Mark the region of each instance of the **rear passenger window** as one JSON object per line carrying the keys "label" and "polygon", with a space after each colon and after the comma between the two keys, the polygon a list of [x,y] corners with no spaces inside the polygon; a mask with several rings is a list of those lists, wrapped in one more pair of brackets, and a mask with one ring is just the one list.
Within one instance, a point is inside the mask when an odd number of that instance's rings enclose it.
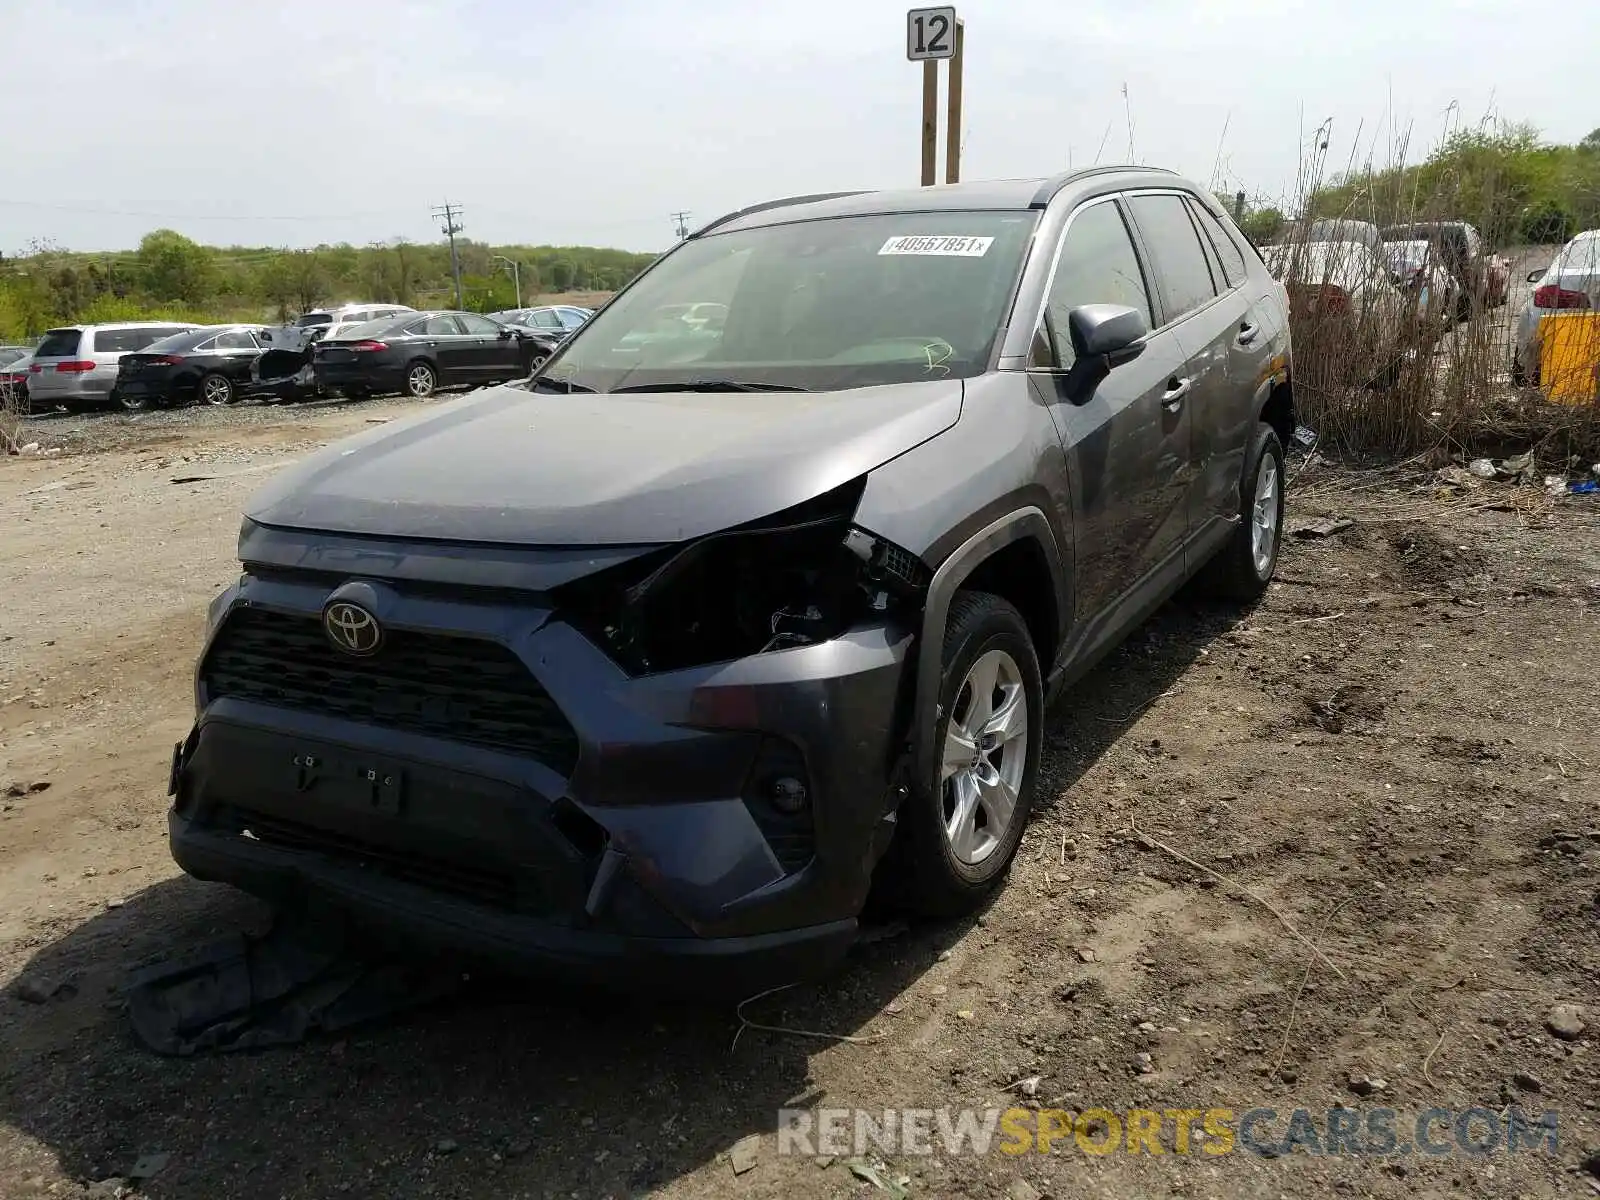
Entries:
{"label": "rear passenger window", "polygon": [[93,331],[93,351],[99,353],[123,353],[139,351],[155,341],[180,331],[173,328],[104,328]]}
{"label": "rear passenger window", "polygon": [[1170,324],[1207,303],[1217,294],[1205,254],[1182,197],[1172,194],[1133,195],[1129,202],[1136,224],[1153,260],[1154,274],[1165,303],[1165,321]]}
{"label": "rear passenger window", "polygon": [[215,339],[217,348],[222,349],[254,349],[256,344],[250,332],[242,330],[235,330],[222,333]]}
{"label": "rear passenger window", "polygon": [[1222,224],[1203,204],[1194,203],[1190,206],[1203,232],[1209,239],[1220,261],[1223,277],[1229,287],[1236,287],[1244,282],[1246,271],[1245,261],[1242,253]]}
{"label": "rear passenger window", "polygon": [[1081,305],[1100,303],[1125,305],[1142,313],[1149,326],[1152,312],[1144,277],[1123,217],[1114,201],[1103,201],[1086,206],[1074,215],[1065,237],[1045,307],[1044,319],[1035,337],[1030,362],[1033,367],[1067,369],[1075,360],[1069,333],[1068,313]]}
{"label": "rear passenger window", "polygon": [[72,329],[47,331],[35,352],[35,358],[46,358],[73,357],[77,355],[82,331]]}
{"label": "rear passenger window", "polygon": [[460,330],[453,317],[441,315],[428,318],[412,327],[413,332],[423,335],[437,336],[441,335],[452,336],[460,334]]}

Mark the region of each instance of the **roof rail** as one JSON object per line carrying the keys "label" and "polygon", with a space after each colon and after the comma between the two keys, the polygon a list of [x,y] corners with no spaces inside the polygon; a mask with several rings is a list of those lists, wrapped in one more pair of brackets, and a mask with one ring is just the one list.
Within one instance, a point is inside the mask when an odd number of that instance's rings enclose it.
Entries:
{"label": "roof rail", "polygon": [[850,196],[864,194],[867,189],[842,191],[795,196],[756,204],[725,215],[712,221],[688,236],[692,238],[701,236],[722,225],[746,216],[787,206],[813,203]]}
{"label": "roof rail", "polygon": [[1033,208],[1044,208],[1069,183],[1098,175],[1131,171],[1151,171],[1175,175],[1174,171],[1167,168],[1142,166],[1131,164],[1111,164],[1102,166],[1072,170],[1044,179],[1029,205]]}

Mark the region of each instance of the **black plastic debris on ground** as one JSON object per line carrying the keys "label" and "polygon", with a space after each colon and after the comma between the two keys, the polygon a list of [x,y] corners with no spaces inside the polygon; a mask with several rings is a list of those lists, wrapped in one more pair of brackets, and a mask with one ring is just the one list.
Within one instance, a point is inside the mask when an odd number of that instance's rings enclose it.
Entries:
{"label": "black plastic debris on ground", "polygon": [[385,959],[356,954],[344,932],[334,925],[281,920],[265,936],[234,935],[134,973],[124,989],[135,1034],[155,1053],[172,1056],[251,1050],[295,1043],[315,1034],[335,1032],[437,1001],[458,991],[463,976],[424,959]]}

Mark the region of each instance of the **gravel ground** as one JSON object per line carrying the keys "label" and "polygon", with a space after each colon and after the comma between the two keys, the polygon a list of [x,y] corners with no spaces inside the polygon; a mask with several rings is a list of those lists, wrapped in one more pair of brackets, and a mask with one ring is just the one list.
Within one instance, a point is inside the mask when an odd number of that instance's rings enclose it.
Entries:
{"label": "gravel ground", "polygon": [[[759,1023],[858,1041],[745,1028],[726,1010],[652,1004],[647,979],[630,1003],[574,999],[562,986],[478,982],[456,1001],[347,1036],[254,1055],[169,1061],[136,1046],[116,992],[131,966],[263,919],[253,901],[179,875],[164,846],[169,747],[189,728],[191,674],[207,601],[230,577],[239,506],[267,472],[321,442],[415,407],[379,403],[31,422],[63,455],[0,465],[0,949],[0,1196],[113,1196],[137,1167],[159,1166],[140,1194],[174,1200],[273,1197],[889,1197],[903,1185],[912,1197],[1568,1197],[1600,1190],[1600,938],[1600,811],[1593,695],[1600,675],[1600,508],[1591,496],[1552,501],[1537,487],[1313,468],[1294,480],[1291,524],[1347,517],[1331,536],[1293,537],[1266,600],[1246,611],[1180,596],[1050,712],[1037,810],[1006,888],[975,921],[887,926],[831,980],[748,1007]],[[1047,1154],[867,1152],[866,1180],[842,1160],[780,1156],[773,1131],[780,1106],[918,1106],[1278,1110],[1268,1140],[1283,1138],[1289,1110],[1351,1105],[1558,1113],[1560,1152],[1378,1156],[1179,1151],[1168,1124],[1162,1152],[1087,1154],[1069,1137]]]}

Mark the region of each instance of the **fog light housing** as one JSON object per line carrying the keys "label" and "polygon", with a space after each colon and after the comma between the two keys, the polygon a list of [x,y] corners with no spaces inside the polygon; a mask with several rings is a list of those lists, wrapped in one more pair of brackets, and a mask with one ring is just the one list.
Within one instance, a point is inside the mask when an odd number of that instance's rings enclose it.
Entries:
{"label": "fog light housing", "polygon": [[793,776],[781,776],[771,780],[769,787],[769,795],[774,807],[784,814],[792,815],[802,812],[809,801],[805,782]]}
{"label": "fog light housing", "polygon": [[785,873],[794,873],[810,862],[815,849],[810,790],[804,757],[797,746],[783,739],[769,736],[763,738],[743,791],[744,803]]}

